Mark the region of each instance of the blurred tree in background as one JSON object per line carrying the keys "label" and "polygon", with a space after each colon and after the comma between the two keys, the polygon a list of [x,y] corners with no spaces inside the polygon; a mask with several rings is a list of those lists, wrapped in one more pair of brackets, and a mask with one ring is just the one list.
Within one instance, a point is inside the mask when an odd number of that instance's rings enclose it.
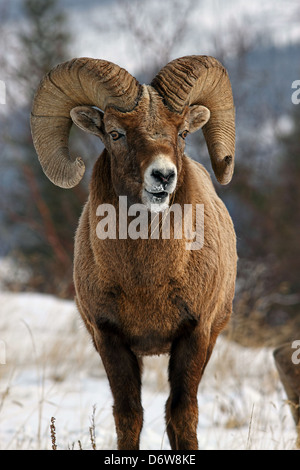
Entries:
{"label": "blurred tree in background", "polygon": [[21,46],[22,54],[17,73],[20,82],[22,83],[24,92],[28,95],[28,100],[31,101],[37,85],[45,74],[58,63],[66,60],[70,40],[71,36],[67,29],[65,16],[59,8],[59,4],[57,0],[24,0],[23,6],[26,25],[24,29],[20,31],[18,36]]}
{"label": "blurred tree in background", "polygon": [[195,6],[199,4],[199,0],[172,0],[172,2],[160,2],[159,11],[153,7],[153,2],[134,0],[119,0],[119,12],[117,23],[120,29],[127,30],[131,40],[131,49],[139,65],[138,80],[142,83],[150,83],[152,79],[159,71],[164,66],[172,59],[172,55],[184,40],[188,33],[190,20],[192,16]]}
{"label": "blurred tree in background", "polygon": [[[82,207],[86,199],[87,191],[83,185],[68,191],[54,186],[44,175],[33,147],[30,129],[30,112],[34,93],[41,79],[52,67],[68,59],[68,46],[70,39],[64,16],[59,8],[57,0],[25,0],[23,4],[25,22],[24,27],[18,34],[19,48],[21,52],[16,66],[7,65],[15,79],[13,96],[8,97],[11,109],[9,132],[4,138],[7,142],[4,152],[4,158],[9,167],[3,187],[7,197],[5,211],[7,224],[12,233],[18,231],[18,248],[14,247],[13,255],[21,265],[30,270],[30,279],[25,288],[49,292],[62,296],[72,296],[72,265],[74,233]],[[20,288],[14,280],[10,287],[16,289]],[[19,98],[24,105],[20,106],[18,102]]]}
{"label": "blurred tree in background", "polygon": [[292,117],[292,128],[287,134],[278,134],[276,144],[280,150],[276,171],[271,178],[269,173],[258,174],[257,168],[250,169],[240,164],[232,190],[234,195],[247,215],[242,221],[243,244],[246,248],[240,250],[239,272],[237,294],[235,300],[235,312],[232,325],[233,337],[242,338],[246,345],[265,344],[273,345],[283,340],[293,339],[300,329],[300,225],[300,106],[294,106]]}
{"label": "blurred tree in background", "polygon": [[279,166],[279,181],[275,186],[272,191],[269,204],[271,204],[269,213],[274,225],[272,232],[269,233],[270,247],[277,259],[276,272],[274,273],[277,278],[281,275],[284,282],[285,290],[292,293],[299,292],[298,301],[298,307],[300,307],[300,183],[300,106],[295,104],[293,116],[293,127],[289,134],[283,136],[279,136],[279,144],[282,148],[282,155]]}

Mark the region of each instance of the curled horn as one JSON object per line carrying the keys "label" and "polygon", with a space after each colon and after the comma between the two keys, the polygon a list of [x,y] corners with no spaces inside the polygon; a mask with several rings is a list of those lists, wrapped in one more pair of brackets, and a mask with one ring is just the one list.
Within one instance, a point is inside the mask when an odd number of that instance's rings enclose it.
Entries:
{"label": "curled horn", "polygon": [[214,172],[218,181],[222,184],[228,184],[232,177],[234,166],[235,142],[235,111],[230,81],[226,70],[219,61],[212,57],[206,56],[186,56],[172,61],[162,68],[153,80],[151,84],[163,98],[165,103],[172,111],[180,113],[186,105],[203,105],[210,110],[210,119],[202,129],[204,134]]}
{"label": "curled horn", "polygon": [[132,110],[136,106],[139,96],[140,86],[136,79],[130,75],[127,71],[112,63],[107,61],[88,58],[79,58],[60,64],[51,70],[42,80],[34,98],[31,116],[31,127],[33,142],[43,169],[48,178],[55,184],[64,188],[70,188],[76,186],[82,178],[85,170],[85,165],[80,157],[73,159],[69,154],[68,144],[69,134],[72,123],[69,112],[75,107],[81,105],[96,106],[103,110],[108,106],[114,106],[124,112]]}

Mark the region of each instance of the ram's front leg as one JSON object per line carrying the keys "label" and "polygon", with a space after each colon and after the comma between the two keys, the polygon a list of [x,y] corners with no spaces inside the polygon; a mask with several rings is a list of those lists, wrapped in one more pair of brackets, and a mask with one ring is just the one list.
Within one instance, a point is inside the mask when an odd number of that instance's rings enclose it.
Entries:
{"label": "ram's front leg", "polygon": [[197,436],[198,414],[197,391],[206,364],[210,355],[211,349],[209,340],[209,336],[201,335],[195,328],[195,330],[178,338],[173,344],[170,358],[169,369],[170,394],[166,406],[166,419],[167,431],[172,450],[198,450],[198,444]]}
{"label": "ram's front leg", "polygon": [[97,332],[95,336],[95,343],[98,351],[102,359],[108,378],[114,401],[113,412],[114,416],[119,450],[139,450],[139,445],[140,433],[142,428],[143,420],[143,409],[141,403],[141,363],[125,343],[121,335],[109,328],[105,328]]}

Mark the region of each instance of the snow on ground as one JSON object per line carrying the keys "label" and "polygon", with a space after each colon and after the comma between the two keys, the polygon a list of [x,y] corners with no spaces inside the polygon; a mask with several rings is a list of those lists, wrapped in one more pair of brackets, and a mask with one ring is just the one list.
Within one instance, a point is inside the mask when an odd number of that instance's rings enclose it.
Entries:
{"label": "snow on ground", "polygon": [[[91,449],[89,430],[94,409],[94,417],[97,449],[116,449],[116,439],[111,409],[112,401],[108,383],[101,363],[81,322],[73,302],[35,293],[14,293],[0,292],[0,449],[52,449],[49,429],[51,417],[55,417],[56,432],[58,449],[79,448],[78,440],[84,449]],[[243,348],[220,337],[199,389],[199,419],[198,436],[200,449],[275,449],[293,449],[295,437],[294,425],[273,363],[272,351],[268,349],[251,350]],[[164,406],[168,392],[167,377],[167,356],[146,358],[143,382],[143,404],[145,412],[145,420],[141,440],[141,448],[148,450],[169,449],[164,423]]]}

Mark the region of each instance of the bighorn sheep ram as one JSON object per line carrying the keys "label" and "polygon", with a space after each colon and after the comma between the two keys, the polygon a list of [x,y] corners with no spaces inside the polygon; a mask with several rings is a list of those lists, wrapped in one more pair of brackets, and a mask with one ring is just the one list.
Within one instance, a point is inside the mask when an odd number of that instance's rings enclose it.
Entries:
{"label": "bighorn sheep ram", "polygon": [[[184,154],[186,135],[202,127],[216,178],[223,185],[231,180],[234,163],[235,131],[235,114],[230,81],[226,70],[216,59],[206,56],[188,56],[174,60],[161,69],[150,85],[142,85],[125,70],[108,61],[86,58],[74,59],[56,66],[42,80],[34,99],[31,120],[33,140],[43,171],[53,183],[64,188],[71,188],[81,180],[85,167],[81,158],[71,159],[68,150],[68,136],[73,121],[80,128],[99,137],[106,147],[93,168],[88,201],[81,216],[75,239],[74,276],[77,306],[104,364],[114,400],[113,411],[119,449],[138,449],[143,419],[141,396],[142,356],[169,353],[170,394],[166,404],[166,428],[172,449],[198,449],[197,432],[198,415],[197,392],[199,383],[214,346],[217,337],[228,321],[232,310],[236,273],[236,239],[232,222],[225,206],[217,196],[207,170]],[[153,207],[163,224],[161,216],[176,204],[183,208],[184,204],[190,204],[195,229],[196,205],[204,205],[204,241],[201,249],[188,249],[184,237],[175,237],[172,227],[169,239],[120,236],[99,238],[96,233],[99,220],[98,206],[109,204],[116,209],[118,226],[120,196],[126,196],[129,209],[132,204],[142,204],[147,214],[153,216]],[[132,221],[130,214],[126,222]]]}
{"label": "bighorn sheep ram", "polygon": [[[293,352],[293,343],[285,343],[275,349],[273,355],[278,372],[289,402],[291,412],[296,426],[297,434],[296,446],[300,449],[300,361],[299,363],[300,345],[297,340],[299,350]],[[293,359],[293,355],[297,356],[295,361]]]}

